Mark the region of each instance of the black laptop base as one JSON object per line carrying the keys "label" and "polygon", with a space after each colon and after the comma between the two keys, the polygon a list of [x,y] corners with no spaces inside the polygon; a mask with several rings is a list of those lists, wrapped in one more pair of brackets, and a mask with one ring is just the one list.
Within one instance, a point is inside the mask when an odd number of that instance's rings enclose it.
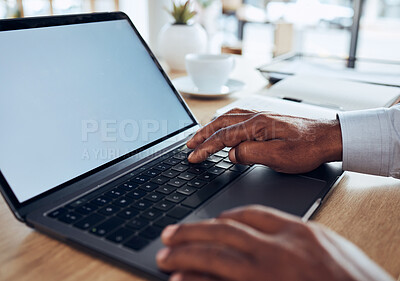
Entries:
{"label": "black laptop base", "polygon": [[141,167],[136,171],[124,176],[121,183],[112,183],[101,189],[91,193],[46,214],[49,217],[86,232],[123,246],[135,251],[139,251],[160,235],[163,228],[168,225],[177,223],[192,212],[205,201],[239,176],[241,172],[247,170],[249,166],[231,163],[228,158],[228,153],[225,149],[213,155],[200,164],[189,164],[186,155],[192,151],[183,146]]}

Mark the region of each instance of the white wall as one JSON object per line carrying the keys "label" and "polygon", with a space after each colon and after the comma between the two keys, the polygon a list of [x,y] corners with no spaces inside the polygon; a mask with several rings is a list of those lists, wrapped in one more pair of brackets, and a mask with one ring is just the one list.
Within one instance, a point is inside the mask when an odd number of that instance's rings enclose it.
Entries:
{"label": "white wall", "polygon": [[148,11],[147,7],[148,5],[147,1],[157,1],[155,0],[120,0],[120,9],[128,15],[140,33],[145,40],[147,41],[149,36],[148,23]]}

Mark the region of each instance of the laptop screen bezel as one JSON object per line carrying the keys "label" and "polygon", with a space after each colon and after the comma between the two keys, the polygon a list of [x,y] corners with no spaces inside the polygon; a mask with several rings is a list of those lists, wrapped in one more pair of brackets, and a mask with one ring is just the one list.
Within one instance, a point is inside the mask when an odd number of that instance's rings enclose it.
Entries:
{"label": "laptop screen bezel", "polygon": [[66,182],[52,188],[45,192],[33,197],[28,200],[21,203],[17,198],[0,170],[0,182],[1,192],[10,206],[17,218],[21,219],[20,209],[27,206],[36,201],[44,198],[66,187],[101,171],[152,147],[193,127],[199,125],[197,121],[184,101],[173,85],[169,78],[144,40],[127,15],[122,12],[112,12],[108,13],[97,13],[54,16],[36,17],[17,19],[12,19],[0,20],[0,32],[16,30],[29,29],[48,27],[97,22],[120,20],[127,20],[157,67],[169,85],[179,101],[193,122],[181,129],[126,154],[78,176]]}

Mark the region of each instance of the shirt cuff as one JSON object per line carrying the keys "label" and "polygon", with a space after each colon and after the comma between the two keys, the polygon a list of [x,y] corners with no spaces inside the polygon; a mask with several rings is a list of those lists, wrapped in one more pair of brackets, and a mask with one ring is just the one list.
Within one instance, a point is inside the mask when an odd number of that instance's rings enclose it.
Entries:
{"label": "shirt cuff", "polygon": [[386,109],[381,108],[377,109],[345,112],[338,113],[338,118],[340,122],[342,135],[343,153],[342,157],[343,161],[343,169],[349,171],[385,176],[389,176],[390,162],[390,144],[391,140],[390,125],[390,120]]}

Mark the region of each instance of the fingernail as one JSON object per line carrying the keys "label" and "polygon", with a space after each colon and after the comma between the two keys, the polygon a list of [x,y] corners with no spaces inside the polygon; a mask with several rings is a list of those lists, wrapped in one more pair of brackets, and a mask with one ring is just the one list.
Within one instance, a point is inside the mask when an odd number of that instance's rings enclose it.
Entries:
{"label": "fingernail", "polygon": [[166,259],[170,252],[170,249],[168,248],[164,248],[162,249],[157,253],[156,257],[157,261],[164,261]]}
{"label": "fingernail", "polygon": [[192,160],[193,154],[195,152],[191,152],[188,157],[188,160],[191,161]]}
{"label": "fingernail", "polygon": [[167,241],[171,239],[171,237],[175,234],[176,230],[178,227],[178,225],[170,225],[166,227],[163,231],[161,236],[163,241]]}
{"label": "fingernail", "polygon": [[236,163],[236,155],[235,148],[232,148],[229,152],[229,159],[232,161],[230,162]]}
{"label": "fingernail", "polygon": [[183,277],[181,273],[177,273],[173,275],[172,276],[170,279],[170,281],[182,281],[183,279]]}

